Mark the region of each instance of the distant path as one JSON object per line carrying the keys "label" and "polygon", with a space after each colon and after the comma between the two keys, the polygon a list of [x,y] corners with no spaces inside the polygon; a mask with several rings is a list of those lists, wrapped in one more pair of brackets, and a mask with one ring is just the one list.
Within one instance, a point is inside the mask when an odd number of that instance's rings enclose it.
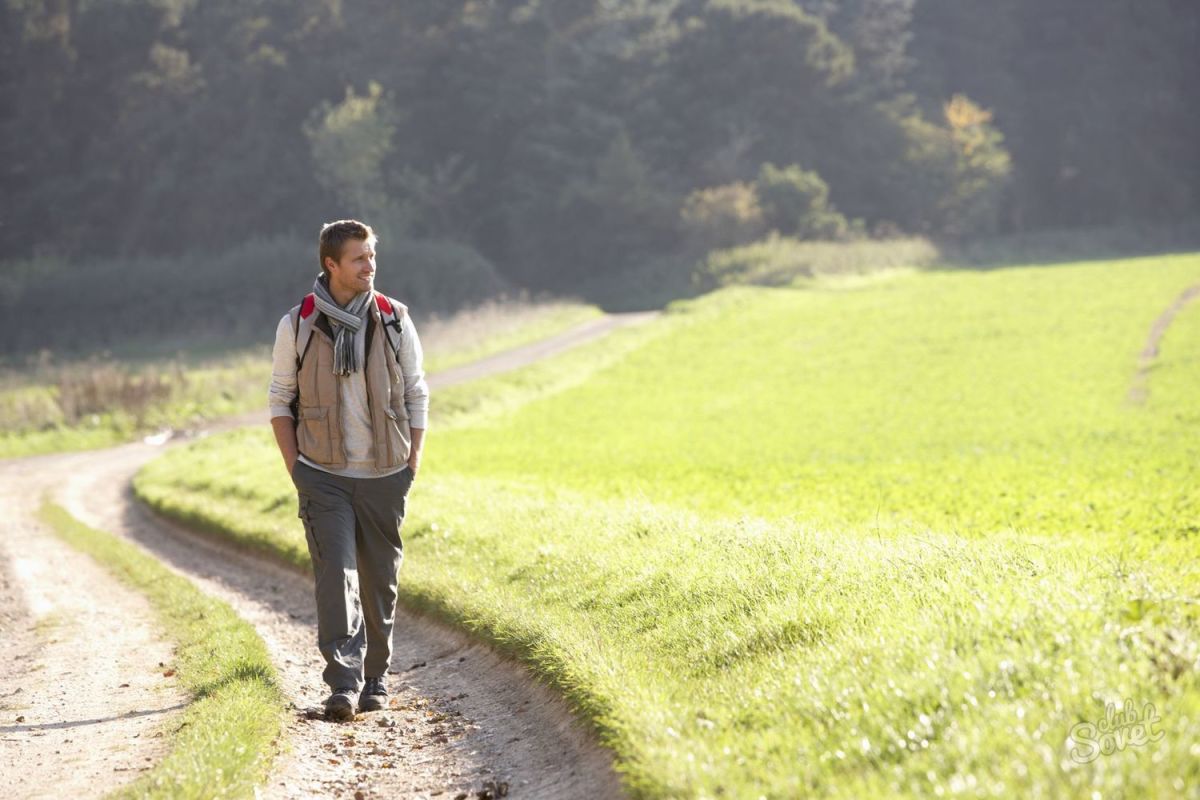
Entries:
{"label": "distant path", "polygon": [[621,328],[646,322],[658,316],[661,311],[612,313],[587,322],[549,338],[535,342],[477,361],[430,375],[428,381],[431,389],[439,389],[513,370],[553,356],[586,343]]}
{"label": "distant path", "polygon": [[[508,372],[580,346],[619,329],[648,322],[660,315],[661,311],[611,313],[586,322],[548,338],[496,354],[481,360],[427,375],[427,383],[432,391]],[[264,386],[264,405],[262,411],[252,411],[212,422],[204,426],[204,431],[210,433],[253,425],[266,424],[266,407]]]}
{"label": "distant path", "polygon": [[1144,403],[1148,395],[1148,379],[1149,371],[1159,352],[1159,345],[1169,326],[1176,316],[1190,303],[1200,297],[1200,284],[1195,284],[1185,289],[1160,315],[1152,325],[1146,342],[1139,356],[1138,367],[1126,399],[1130,404],[1139,405]]}
{"label": "distant path", "polygon": [[[146,685],[164,680],[153,667],[168,654],[152,640],[149,611],[93,563],[43,532],[33,516],[44,491],[86,523],[133,541],[211,595],[227,601],[263,636],[294,710],[286,735],[288,751],[277,760],[263,797],[356,796],[476,796],[503,783],[509,798],[589,797],[599,800],[624,796],[610,756],[576,720],[560,696],[534,681],[525,667],[448,627],[398,607],[392,666],[393,708],[341,726],[309,717],[328,691],[321,682],[311,578],[152,515],[132,497],[129,482],[141,466],[164,451],[162,446],[141,442],[102,450],[37,456],[0,462],[4,524],[0,526],[0,618],[10,653],[40,653],[33,659],[0,666],[0,778],[20,796],[98,796],[161,757],[163,739],[141,734],[181,703],[169,688]],[[506,372],[655,317],[656,313],[607,314],[551,338],[428,377],[432,389]],[[76,621],[40,649],[32,629],[46,602]],[[267,426],[265,409],[215,422],[180,439],[247,425]]]}

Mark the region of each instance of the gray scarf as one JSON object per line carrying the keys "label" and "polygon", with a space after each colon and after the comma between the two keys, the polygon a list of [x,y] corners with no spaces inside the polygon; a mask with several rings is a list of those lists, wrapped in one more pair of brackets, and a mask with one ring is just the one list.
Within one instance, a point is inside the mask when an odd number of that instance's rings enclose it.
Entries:
{"label": "gray scarf", "polygon": [[357,294],[343,307],[337,304],[329,292],[326,274],[322,273],[314,282],[313,289],[316,308],[326,315],[334,332],[334,374],[347,375],[360,369],[364,362],[366,322],[373,293],[369,291]]}

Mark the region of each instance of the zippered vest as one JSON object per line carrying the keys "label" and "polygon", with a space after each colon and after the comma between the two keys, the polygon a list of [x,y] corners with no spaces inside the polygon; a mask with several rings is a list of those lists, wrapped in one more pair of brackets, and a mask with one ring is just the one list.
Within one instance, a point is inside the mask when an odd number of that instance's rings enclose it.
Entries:
{"label": "zippered vest", "polygon": [[[338,376],[334,374],[333,331],[325,315],[315,311],[315,303],[310,295],[289,311],[297,337],[297,373],[296,432],[299,452],[314,462],[333,469],[346,468]],[[385,323],[399,331],[399,322],[407,312],[406,305],[375,292],[375,302],[370,306],[365,337],[365,362],[363,369],[370,414],[376,467],[383,470],[398,467],[408,461],[411,445],[411,432],[408,413],[404,403],[404,385],[395,345]]]}

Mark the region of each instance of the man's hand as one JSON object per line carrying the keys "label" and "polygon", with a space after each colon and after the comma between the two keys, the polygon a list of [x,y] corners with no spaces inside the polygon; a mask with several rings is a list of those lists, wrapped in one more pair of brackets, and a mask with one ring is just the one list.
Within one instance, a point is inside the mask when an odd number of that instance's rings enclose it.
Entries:
{"label": "man's hand", "polygon": [[291,475],[298,457],[298,451],[294,420],[290,417],[273,417],[271,422],[277,443],[289,474]]}
{"label": "man's hand", "polygon": [[425,429],[421,428],[411,428],[411,441],[410,454],[407,463],[414,477],[418,471],[420,463]]}

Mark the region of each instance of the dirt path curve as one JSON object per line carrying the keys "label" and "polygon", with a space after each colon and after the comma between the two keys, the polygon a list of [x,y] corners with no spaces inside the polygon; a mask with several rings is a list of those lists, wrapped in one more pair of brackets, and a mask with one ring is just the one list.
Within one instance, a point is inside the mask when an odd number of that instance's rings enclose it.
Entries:
{"label": "dirt path curve", "polygon": [[132,780],[164,756],[167,746],[160,730],[185,707],[187,698],[162,668],[172,657],[172,647],[159,637],[148,602],[139,594],[124,587],[101,566],[55,537],[36,516],[43,488],[54,483],[55,476],[31,470],[25,462],[0,463],[0,638],[4,643],[4,657],[0,662],[0,786],[19,797],[80,797],[101,795]]}
{"label": "dirt path curve", "polygon": [[[578,723],[560,697],[534,681],[523,667],[449,628],[398,609],[391,669],[392,708],[343,725],[315,718],[327,690],[320,681],[321,660],[315,644],[315,612],[310,577],[154,517],[133,500],[128,482],[144,463],[162,452],[162,446],[137,443],[101,451],[48,455],[0,463],[4,475],[22,476],[3,497],[5,509],[21,509],[47,489],[81,521],[137,542],[171,568],[228,603],[253,624],[267,644],[294,710],[286,734],[288,752],[281,756],[262,794],[267,797],[491,797],[622,797],[610,757]],[[655,313],[610,315],[540,342],[435,376],[428,381],[434,389],[512,369],[589,341],[619,327],[648,321]],[[99,620],[81,626],[71,651],[109,653],[110,632]],[[0,558],[9,569],[26,557],[25,542],[5,527]],[[109,618],[110,588],[95,569],[78,572],[85,587],[96,587],[105,601],[90,604]],[[216,423],[198,434],[266,421],[261,411]],[[21,759],[55,761],[54,748],[23,741]],[[0,671],[0,701],[10,690],[11,676]],[[97,685],[91,694],[109,701],[115,689]],[[45,564],[63,555],[38,552],[31,560]],[[93,760],[95,769],[113,770],[108,756]],[[104,793],[89,782],[75,797]],[[51,692],[58,676],[50,673],[39,679]],[[109,740],[102,733],[90,744],[93,754]],[[28,610],[17,609],[14,618],[28,619]],[[61,792],[61,784],[46,784]]]}
{"label": "dirt path curve", "polygon": [[1200,297],[1200,284],[1195,284],[1185,289],[1159,316],[1152,325],[1145,344],[1139,355],[1138,368],[1127,395],[1127,402],[1132,405],[1143,405],[1148,396],[1148,388],[1149,372],[1159,352],[1159,345],[1169,326],[1176,316],[1190,303]]}

